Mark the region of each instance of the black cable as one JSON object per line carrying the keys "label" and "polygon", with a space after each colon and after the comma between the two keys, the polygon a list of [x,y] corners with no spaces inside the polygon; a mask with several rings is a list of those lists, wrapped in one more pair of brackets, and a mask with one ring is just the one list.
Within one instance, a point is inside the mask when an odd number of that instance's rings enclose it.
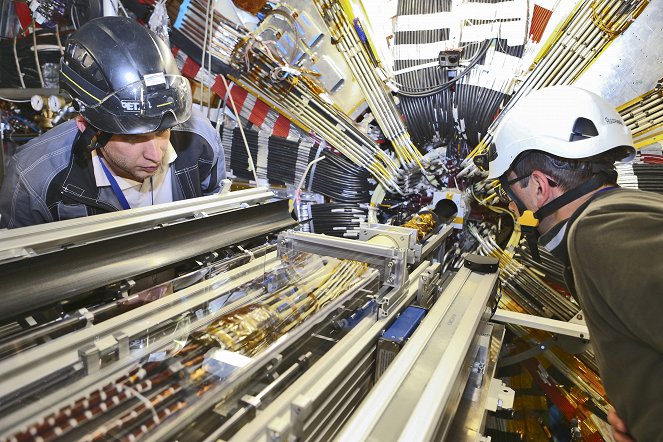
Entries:
{"label": "black cable", "polygon": [[[424,90],[417,88],[402,86],[399,89],[398,94],[402,96],[411,97],[423,97],[432,95],[447,89],[470,73],[471,69],[477,64],[486,53],[492,43],[493,39],[485,41],[479,53],[463,70],[462,72],[452,79],[432,89]],[[407,89],[410,91],[406,92],[402,89]]]}
{"label": "black cable", "polygon": [[[368,203],[374,186],[369,180],[371,175],[366,169],[356,165],[344,157],[326,148],[320,150],[320,143],[303,143],[304,140],[294,141],[282,137],[270,136],[267,141],[267,157],[266,174],[269,182],[281,185],[297,185],[308,164],[320,156],[326,157],[317,162],[304,179],[303,188],[343,203]],[[253,175],[248,169],[248,158],[239,129],[234,127],[232,134],[232,145],[223,147],[230,150],[230,160],[228,166],[237,177],[248,180],[252,179]],[[246,129],[245,133],[253,161],[257,164],[259,148],[259,139],[257,131]],[[222,126],[221,131],[226,130]]]}

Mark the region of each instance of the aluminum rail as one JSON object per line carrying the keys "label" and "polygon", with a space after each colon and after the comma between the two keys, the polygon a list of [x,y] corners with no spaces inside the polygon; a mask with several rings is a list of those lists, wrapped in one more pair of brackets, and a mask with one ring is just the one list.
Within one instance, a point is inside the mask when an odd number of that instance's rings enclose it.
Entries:
{"label": "aluminum rail", "polygon": [[453,411],[459,402],[470,366],[468,356],[473,360],[474,356],[469,354],[478,328],[490,313],[487,305],[495,290],[498,278],[497,273],[481,274],[463,267],[450,283],[407,344],[390,365],[339,435],[338,441],[378,440],[423,441],[443,439],[452,419]]}
{"label": "aluminum rail", "polygon": [[65,249],[130,233],[152,229],[184,221],[213,215],[238,208],[244,204],[257,204],[275,198],[274,194],[266,188],[253,188],[233,192],[179,201],[167,204],[131,209],[104,214],[8,230],[0,230],[0,263]]}
{"label": "aluminum rail", "polygon": [[[227,211],[211,214],[190,208],[182,213],[198,214],[196,218],[175,217],[165,224],[157,221],[160,217],[147,216],[146,222],[141,222],[142,217],[138,216],[136,220],[126,219],[119,223],[110,223],[105,231],[97,232],[95,238],[104,237],[103,241],[91,242],[22,260],[6,263],[0,267],[0,285],[3,289],[3,295],[0,301],[0,320],[17,317],[25,313],[127,278],[131,278],[238,242],[290,227],[295,223],[288,213],[288,200],[279,200],[251,206],[240,210],[241,201],[234,201]],[[67,238],[55,234],[59,241]],[[132,233],[123,235],[128,229]]]}

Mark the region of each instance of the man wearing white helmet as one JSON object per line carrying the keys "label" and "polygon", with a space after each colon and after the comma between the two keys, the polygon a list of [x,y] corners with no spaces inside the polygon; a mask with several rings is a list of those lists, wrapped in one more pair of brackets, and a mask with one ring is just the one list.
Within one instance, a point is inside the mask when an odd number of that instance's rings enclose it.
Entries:
{"label": "man wearing white helmet", "polygon": [[609,416],[617,441],[637,440],[642,441],[663,440],[663,400],[663,319],[663,260],[660,255],[663,250],[663,196],[649,192],[619,188],[616,183],[615,161],[632,159],[635,152],[630,132],[612,105],[594,93],[570,86],[555,86],[538,90],[519,100],[506,114],[496,132],[489,154],[489,179],[499,179],[501,186],[500,192],[518,218],[534,256],[538,257],[536,242],[547,249],[565,265],[567,284],[582,306],[598,360],[603,383],[619,417],[613,413]]}

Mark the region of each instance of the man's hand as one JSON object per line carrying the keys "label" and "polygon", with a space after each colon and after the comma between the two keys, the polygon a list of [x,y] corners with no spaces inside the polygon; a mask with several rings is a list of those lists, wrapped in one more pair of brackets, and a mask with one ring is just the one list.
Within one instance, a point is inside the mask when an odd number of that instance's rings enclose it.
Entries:
{"label": "man's hand", "polygon": [[607,417],[608,421],[612,428],[614,438],[616,442],[635,442],[635,439],[629,434],[628,429],[625,422],[620,418],[613,407],[610,407]]}

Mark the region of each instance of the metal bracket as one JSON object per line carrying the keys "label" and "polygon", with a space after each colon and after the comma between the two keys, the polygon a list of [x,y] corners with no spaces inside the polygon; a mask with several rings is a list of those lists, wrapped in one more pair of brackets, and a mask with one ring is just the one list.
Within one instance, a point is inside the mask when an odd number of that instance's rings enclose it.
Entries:
{"label": "metal bracket", "polygon": [[584,315],[582,310],[579,310],[568,322],[572,324],[578,324],[584,326],[586,326],[586,321],[585,323]]}
{"label": "metal bracket", "polygon": [[105,358],[112,355],[114,361],[122,359],[129,355],[129,337],[125,334],[120,332],[97,340],[92,344],[86,346],[80,349],[78,353],[88,375],[99,371]]}
{"label": "metal bracket", "polygon": [[304,425],[306,420],[310,414],[313,403],[312,398],[299,394],[292,402],[290,406],[291,426],[291,433],[295,440],[304,440]]}
{"label": "metal bracket", "polygon": [[394,246],[407,252],[407,260],[408,264],[412,264],[420,260],[422,247],[417,242],[417,233],[416,229],[373,223],[361,223],[359,233],[359,241],[369,241],[378,236],[386,236],[393,242]]}
{"label": "metal bracket", "polygon": [[230,193],[231,188],[232,184],[232,181],[228,179],[223,179],[221,182],[221,186],[219,192],[217,193],[221,194],[225,194]]}
{"label": "metal bracket", "polygon": [[287,231],[278,235],[278,248],[279,256],[285,256],[294,252],[305,252],[342,259],[349,259],[366,263],[380,272],[381,285],[398,288],[407,280],[407,263],[406,250],[391,246],[369,243],[350,239],[333,237],[324,235],[303,232]]}
{"label": "metal bracket", "polygon": [[498,409],[511,409],[513,406],[515,391],[504,384],[504,382],[499,379],[493,378],[491,382],[489,389],[488,397],[486,401],[486,410],[495,411]]}
{"label": "metal bracket", "polygon": [[267,426],[266,433],[267,441],[272,442],[284,442],[289,441],[290,429],[290,423],[288,419],[284,417],[280,416],[271,421]]}
{"label": "metal bracket", "polygon": [[515,324],[542,330],[557,334],[570,336],[586,340],[590,338],[589,332],[586,325],[550,319],[497,308],[493,316],[492,320],[508,324]]}
{"label": "metal bracket", "polygon": [[438,287],[438,283],[440,279],[440,273],[441,263],[434,263],[419,277],[417,294],[416,299],[418,305],[425,308],[430,308],[433,304],[435,300],[435,294]]}

